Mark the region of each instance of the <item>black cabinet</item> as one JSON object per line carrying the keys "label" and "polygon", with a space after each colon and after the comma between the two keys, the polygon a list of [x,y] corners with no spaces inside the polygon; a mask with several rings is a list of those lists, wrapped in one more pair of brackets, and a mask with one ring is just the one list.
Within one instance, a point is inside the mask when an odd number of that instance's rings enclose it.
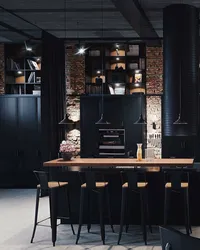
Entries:
{"label": "black cabinet", "polygon": [[[40,123],[41,110],[40,97],[38,96],[32,96],[27,95],[23,96],[13,95],[6,95],[0,97],[0,166],[0,172],[2,176],[6,175],[8,177],[15,176],[11,182],[10,185],[15,186],[20,186],[20,182],[24,183],[25,178],[28,182],[28,176],[31,176],[33,170],[41,167],[42,163],[40,154],[41,150],[40,146],[41,144],[40,140],[41,136]],[[4,185],[1,178],[0,186]]]}
{"label": "black cabinet", "polygon": [[104,117],[110,124],[105,126],[103,125],[94,125],[100,119],[101,109],[101,96],[81,96],[81,157],[99,157],[99,129],[105,128],[114,129],[125,129],[125,152],[132,151],[132,153],[136,158],[137,143],[144,143],[144,134],[146,130],[145,125],[135,125],[134,123],[139,117],[141,110],[141,96],[137,94],[132,95],[104,95]]}
{"label": "black cabinet", "polygon": [[162,144],[162,154],[163,158],[171,157],[182,158],[191,158],[195,157],[195,136],[172,136],[166,137],[163,137]]}

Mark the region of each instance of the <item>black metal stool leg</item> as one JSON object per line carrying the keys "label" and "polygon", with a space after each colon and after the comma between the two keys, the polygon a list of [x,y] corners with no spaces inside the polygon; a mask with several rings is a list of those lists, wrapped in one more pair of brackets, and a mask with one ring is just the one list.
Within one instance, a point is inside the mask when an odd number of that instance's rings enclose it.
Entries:
{"label": "black metal stool leg", "polygon": [[35,233],[37,224],[38,213],[39,203],[40,190],[41,189],[37,187],[36,196],[36,200],[35,213],[34,226],[32,235],[31,242],[32,244],[34,237]]}
{"label": "black metal stool leg", "polygon": [[104,207],[104,201],[103,203],[104,199],[103,200],[104,196],[104,189],[103,189],[99,191],[99,204],[100,220],[101,236],[103,244],[104,246],[105,242],[105,232],[104,217],[103,213]]}
{"label": "black metal stool leg", "polygon": [[125,205],[126,201],[126,196],[127,188],[122,188],[122,193],[121,208],[121,212],[120,223],[120,227],[118,239],[118,245],[120,242],[121,238],[123,229],[124,219],[125,206],[126,204]]}
{"label": "black metal stool leg", "polygon": [[75,233],[72,222],[71,221],[71,207],[69,193],[69,187],[66,187],[67,195],[68,208],[69,214],[69,218],[72,231],[73,235],[75,235]]}
{"label": "black metal stool leg", "polygon": [[126,217],[125,215],[126,223],[126,229],[125,230],[127,234],[129,227],[130,208],[129,206],[130,202],[130,195],[129,190],[128,188],[127,192],[126,207],[126,212],[125,213]]}
{"label": "black metal stool leg", "polygon": [[152,228],[150,220],[149,205],[149,203],[148,200],[149,202],[148,197],[148,189],[146,186],[145,191],[145,204],[147,216],[148,223],[150,232],[152,233]]}
{"label": "black metal stool leg", "polygon": [[108,210],[108,215],[109,221],[112,231],[113,232],[114,232],[113,223],[112,225],[111,211],[110,203],[110,199],[108,187],[107,185],[106,190],[106,195]]}
{"label": "black metal stool leg", "polygon": [[50,188],[52,189],[48,189],[50,190],[51,200],[51,215],[52,219],[51,217],[52,229],[52,242],[54,247],[55,245],[57,233],[57,192],[58,188]]}
{"label": "black metal stool leg", "polygon": [[184,188],[184,206],[185,218],[185,222],[186,232],[188,236],[190,234],[189,227],[189,219],[188,215],[189,217],[188,210],[188,197],[187,192],[188,194],[187,189],[188,188]]}
{"label": "black metal stool leg", "polygon": [[144,197],[145,193],[144,195],[144,189],[141,189],[140,191],[141,207],[141,221],[143,234],[143,238],[146,246],[147,244],[147,236],[146,227],[145,216],[145,212]]}
{"label": "black metal stool leg", "polygon": [[81,188],[80,200],[80,204],[79,219],[79,224],[78,231],[77,235],[76,244],[78,244],[78,241],[80,237],[80,235],[82,224],[83,216],[84,200],[84,194],[85,188]]}
{"label": "black metal stool leg", "polygon": [[49,192],[49,203],[50,215],[50,219],[51,229],[52,227],[52,209],[51,200],[51,196]]}
{"label": "black metal stool leg", "polygon": [[165,198],[164,205],[164,223],[165,227],[167,225],[168,213],[170,201],[170,194],[171,190],[169,188],[165,188],[165,196],[164,200]]}
{"label": "black metal stool leg", "polygon": [[87,227],[88,233],[89,233],[91,228],[90,213],[91,199],[91,191],[92,190],[88,189],[88,198],[87,202],[88,200],[87,214],[87,220],[88,218]]}
{"label": "black metal stool leg", "polygon": [[189,231],[192,235],[192,230],[190,222],[190,212],[189,205],[190,207],[189,198],[189,190],[187,187],[186,192],[186,197],[187,211],[187,215],[188,223]]}

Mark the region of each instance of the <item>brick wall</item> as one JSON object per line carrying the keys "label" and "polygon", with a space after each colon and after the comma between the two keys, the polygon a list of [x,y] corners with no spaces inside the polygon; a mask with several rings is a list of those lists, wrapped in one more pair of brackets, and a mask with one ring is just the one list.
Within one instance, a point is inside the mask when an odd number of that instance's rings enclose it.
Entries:
{"label": "brick wall", "polygon": [[0,44],[0,92],[1,96],[3,94],[5,94],[5,69],[4,54],[4,44]]}
{"label": "brick wall", "polygon": [[[76,51],[76,49],[74,45],[68,46],[70,45],[66,45],[65,48],[65,64],[66,86],[66,105],[67,113],[70,119],[76,122],[80,120],[80,95],[84,93],[85,91],[85,60],[84,56],[75,55]],[[77,155],[80,151],[80,130],[78,129],[73,129],[71,130],[67,129],[66,132],[66,139],[69,140],[75,145]]]}
{"label": "brick wall", "polygon": [[[147,120],[147,147],[152,148],[153,146],[154,150],[154,153],[156,158],[160,158],[162,153],[161,152],[161,143],[162,133],[161,128],[162,124],[161,109],[161,97],[159,96],[147,96],[146,100]],[[163,51],[162,47],[147,47],[146,52],[146,60],[147,74],[146,78],[147,80],[146,85],[148,94],[162,94],[163,90]],[[155,123],[156,128],[153,128],[153,123]]]}

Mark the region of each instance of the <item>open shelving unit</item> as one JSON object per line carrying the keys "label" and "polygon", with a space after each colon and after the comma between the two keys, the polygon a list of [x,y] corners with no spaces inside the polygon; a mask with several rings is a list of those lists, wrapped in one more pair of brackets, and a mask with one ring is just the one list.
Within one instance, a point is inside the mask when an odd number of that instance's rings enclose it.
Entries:
{"label": "open shelving unit", "polygon": [[85,74],[86,75],[85,92],[87,94],[100,94],[102,90],[102,80],[103,82],[103,92],[106,94],[130,94],[134,93],[139,92],[145,93],[146,85],[146,47],[144,43],[136,44],[123,44],[116,43],[112,44],[107,44],[101,45],[97,44],[87,45],[88,49],[85,59],[85,65],[86,69]]}
{"label": "open shelving unit", "polygon": [[31,46],[32,51],[27,51],[27,47],[23,44],[5,44],[5,76],[6,90],[6,94],[31,94],[40,95],[41,83],[41,48],[40,44],[38,44]]}

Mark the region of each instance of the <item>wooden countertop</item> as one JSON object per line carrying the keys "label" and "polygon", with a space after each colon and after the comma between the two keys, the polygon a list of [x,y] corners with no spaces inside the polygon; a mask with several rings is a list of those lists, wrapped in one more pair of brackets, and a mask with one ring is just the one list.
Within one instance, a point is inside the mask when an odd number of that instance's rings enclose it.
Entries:
{"label": "wooden countertop", "polygon": [[159,167],[166,166],[188,166],[192,167],[194,160],[195,159],[191,159],[185,158],[186,159],[170,158],[154,159],[148,162],[145,158],[141,161],[137,161],[137,159],[129,158],[77,158],[73,159],[70,161],[64,161],[61,157],[60,159],[56,159],[46,162],[42,163],[44,167],[48,167],[73,166],[77,166],[82,167],[80,166],[101,167],[106,167],[111,166],[115,167],[124,166],[146,166],[151,167],[155,166]]}

